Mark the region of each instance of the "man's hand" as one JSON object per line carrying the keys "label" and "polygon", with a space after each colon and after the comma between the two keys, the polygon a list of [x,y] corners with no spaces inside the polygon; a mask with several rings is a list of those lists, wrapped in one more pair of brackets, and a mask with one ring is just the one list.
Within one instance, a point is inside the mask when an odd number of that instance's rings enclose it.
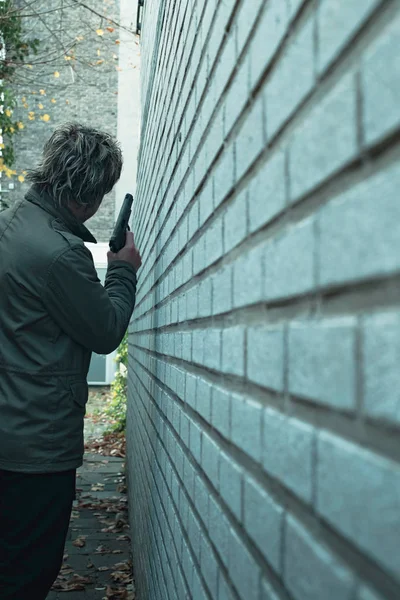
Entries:
{"label": "man's hand", "polygon": [[127,230],[126,237],[126,241],[125,245],[118,253],[114,253],[109,251],[107,255],[108,259],[108,264],[110,264],[115,260],[121,260],[129,263],[135,268],[136,272],[140,267],[142,263],[140,254],[134,243],[134,237],[133,232]]}

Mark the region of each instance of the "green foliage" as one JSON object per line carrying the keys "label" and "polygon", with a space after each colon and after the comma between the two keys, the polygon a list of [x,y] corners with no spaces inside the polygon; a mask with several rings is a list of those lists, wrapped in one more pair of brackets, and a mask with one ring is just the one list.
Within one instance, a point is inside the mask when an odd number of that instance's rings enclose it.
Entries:
{"label": "green foliage", "polygon": [[128,346],[128,334],[126,333],[118,349],[117,355],[115,359],[119,367],[115,378],[111,386],[112,396],[110,401],[108,402],[104,413],[114,421],[114,424],[109,431],[124,431],[126,426],[127,387]]}
{"label": "green foliage", "polygon": [[24,39],[22,27],[22,21],[20,10],[15,4],[14,0],[6,0],[0,3],[0,50],[1,54],[0,65],[0,93],[4,94],[4,111],[0,115],[0,127],[2,132],[4,145],[2,157],[4,166],[11,167],[15,160],[13,144],[13,136],[22,129],[21,124],[13,119],[13,110],[16,105],[16,99],[10,85],[14,78],[16,71],[26,64],[29,57],[37,54],[40,43],[39,39]]}

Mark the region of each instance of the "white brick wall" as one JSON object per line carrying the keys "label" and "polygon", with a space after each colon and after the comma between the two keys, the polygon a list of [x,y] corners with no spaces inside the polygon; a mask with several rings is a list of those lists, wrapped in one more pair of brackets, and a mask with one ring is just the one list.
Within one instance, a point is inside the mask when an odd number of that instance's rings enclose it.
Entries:
{"label": "white brick wall", "polygon": [[400,96],[398,52],[400,9],[399,2],[334,0],[184,0],[176,4],[145,0],[142,38],[143,124],[133,227],[143,257],[135,312],[130,326],[128,428],[128,464],[137,600],[391,600],[400,597],[400,490],[399,405],[400,316],[398,294],[400,270],[399,189]]}

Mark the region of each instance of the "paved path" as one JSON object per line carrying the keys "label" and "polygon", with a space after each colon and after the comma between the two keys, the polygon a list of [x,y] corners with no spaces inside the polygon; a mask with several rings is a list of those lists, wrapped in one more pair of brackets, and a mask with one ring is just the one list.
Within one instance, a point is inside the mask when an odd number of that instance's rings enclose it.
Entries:
{"label": "paved path", "polygon": [[84,463],[77,473],[77,499],[74,504],[65,550],[64,563],[54,587],[62,586],[68,589],[75,587],[74,591],[59,591],[53,588],[46,600],[119,600],[133,600],[133,584],[129,584],[131,572],[130,567],[130,547],[124,475],[124,458],[106,457],[96,454],[85,454]]}

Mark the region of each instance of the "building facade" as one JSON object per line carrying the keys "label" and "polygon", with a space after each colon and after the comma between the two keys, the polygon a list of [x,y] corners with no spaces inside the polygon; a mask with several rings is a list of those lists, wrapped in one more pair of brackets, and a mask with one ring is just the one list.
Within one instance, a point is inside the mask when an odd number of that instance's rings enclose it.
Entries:
{"label": "building facade", "polygon": [[142,34],[142,128],[134,222],[137,243],[143,255],[136,307],[130,328],[128,432],[128,465],[135,574],[139,600],[240,600],[393,600],[400,596],[400,538],[399,401],[400,316],[398,294],[400,266],[399,148],[400,144],[399,2],[372,0],[211,0],[145,1]]}

